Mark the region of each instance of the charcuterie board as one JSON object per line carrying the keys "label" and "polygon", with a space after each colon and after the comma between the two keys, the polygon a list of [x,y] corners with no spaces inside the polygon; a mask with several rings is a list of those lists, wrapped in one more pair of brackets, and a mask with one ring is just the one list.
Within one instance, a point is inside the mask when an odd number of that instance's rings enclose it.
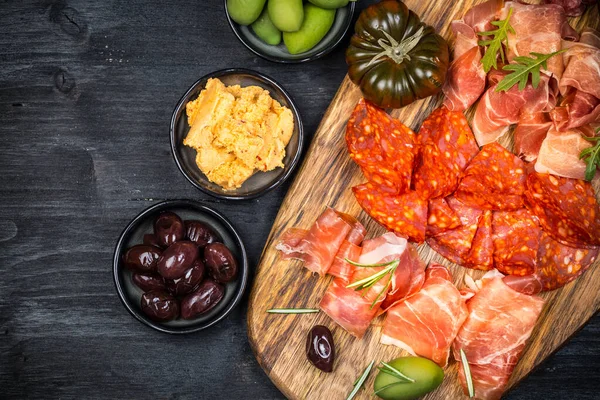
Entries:
{"label": "charcuterie board", "polygon": [[[370,236],[380,235],[384,230],[361,211],[350,188],[365,181],[359,169],[348,157],[344,137],[346,123],[361,94],[346,76],[314,136],[301,168],[280,209],[264,249],[256,274],[250,298],[248,317],[248,333],[251,345],[260,364],[270,378],[289,399],[344,399],[352,389],[354,381],[371,361],[386,361],[405,354],[398,348],[380,344],[382,317],[377,318],[362,339],[356,339],[339,327],[323,313],[299,315],[274,315],[265,313],[269,308],[317,308],[331,278],[314,276],[298,262],[281,260],[275,248],[276,239],[289,227],[308,228],[327,205],[358,217],[367,227]],[[542,294],[546,300],[546,304],[527,346],[510,380],[509,387],[513,387],[584,325],[600,308],[600,269],[597,261],[585,275],[560,289]],[[434,2],[407,0],[405,4],[452,43],[449,21],[460,18],[471,6],[480,1]],[[337,359],[333,373],[324,373],[313,367],[307,360],[305,354],[305,342],[308,331],[316,324],[326,325],[332,330],[337,350]],[[414,103],[391,114],[416,131],[423,120],[442,101],[439,96]],[[429,399],[457,399],[465,397],[457,377],[457,363],[451,362],[445,370],[446,378],[440,387],[425,398]],[[435,261],[451,267],[456,285],[462,285],[466,273],[478,278],[482,272],[466,269],[449,262],[425,245],[420,246],[419,253],[426,262]],[[600,19],[597,7],[592,7],[580,18],[570,22],[579,31],[585,26],[600,28]],[[356,398],[372,398],[373,373],[369,379]],[[504,138],[503,144],[510,146],[509,138]],[[594,184],[598,193],[598,182]]]}

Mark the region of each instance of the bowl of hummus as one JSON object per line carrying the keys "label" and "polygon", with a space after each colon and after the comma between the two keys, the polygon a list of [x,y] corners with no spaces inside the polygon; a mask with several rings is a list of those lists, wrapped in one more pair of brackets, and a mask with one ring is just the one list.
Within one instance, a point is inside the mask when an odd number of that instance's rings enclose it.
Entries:
{"label": "bowl of hummus", "polygon": [[197,188],[216,197],[230,200],[255,198],[278,186],[288,178],[298,163],[302,150],[303,128],[299,112],[287,92],[272,79],[255,71],[244,69],[225,69],[206,75],[192,85],[177,104],[172,116],[170,130],[171,148],[176,164],[185,177]]}

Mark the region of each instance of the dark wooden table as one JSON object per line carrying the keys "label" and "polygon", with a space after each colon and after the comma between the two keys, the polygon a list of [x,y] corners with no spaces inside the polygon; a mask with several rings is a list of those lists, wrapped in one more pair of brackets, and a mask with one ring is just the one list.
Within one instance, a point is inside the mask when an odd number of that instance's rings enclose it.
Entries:
{"label": "dark wooden table", "polygon": [[[135,214],[161,199],[186,198],[198,200],[225,213],[239,229],[255,266],[288,184],[254,201],[239,203],[222,202],[200,193],[183,178],[171,158],[168,135],[169,120],[175,103],[192,82],[208,72],[227,67],[247,67],[268,74],[285,86],[300,105],[309,141],[346,71],[342,47],[322,60],[302,65],[277,65],[256,57],[238,42],[226,22],[222,0],[137,1],[0,0],[0,398],[22,399],[27,398],[171,398],[275,399],[283,397],[257,365],[246,338],[245,302],[220,324],[204,332],[177,337],[155,332],[130,317],[116,295],[111,275],[113,248],[122,229]],[[600,397],[600,317],[596,317],[567,344],[506,397],[512,399],[594,399]]]}

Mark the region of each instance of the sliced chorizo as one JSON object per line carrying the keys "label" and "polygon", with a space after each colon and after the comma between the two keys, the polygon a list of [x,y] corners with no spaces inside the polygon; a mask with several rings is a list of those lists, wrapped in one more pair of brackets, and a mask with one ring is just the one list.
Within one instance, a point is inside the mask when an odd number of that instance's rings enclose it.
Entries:
{"label": "sliced chorizo", "polygon": [[537,218],[526,209],[521,209],[514,211],[494,211],[492,219],[492,238],[494,249],[494,254],[493,254],[495,266],[500,272],[510,275],[527,275],[535,273],[536,257],[541,231]]}

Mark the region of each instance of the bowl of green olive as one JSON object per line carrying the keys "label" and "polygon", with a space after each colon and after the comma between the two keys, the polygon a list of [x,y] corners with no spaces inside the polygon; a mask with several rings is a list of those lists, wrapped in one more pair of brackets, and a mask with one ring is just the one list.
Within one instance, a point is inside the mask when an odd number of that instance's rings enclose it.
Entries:
{"label": "bowl of green olive", "polygon": [[227,17],[232,30],[239,40],[251,51],[261,57],[274,62],[287,63],[296,63],[310,61],[320,58],[332,51],[343,39],[351,24],[355,6],[354,0],[225,0],[225,5]]}

